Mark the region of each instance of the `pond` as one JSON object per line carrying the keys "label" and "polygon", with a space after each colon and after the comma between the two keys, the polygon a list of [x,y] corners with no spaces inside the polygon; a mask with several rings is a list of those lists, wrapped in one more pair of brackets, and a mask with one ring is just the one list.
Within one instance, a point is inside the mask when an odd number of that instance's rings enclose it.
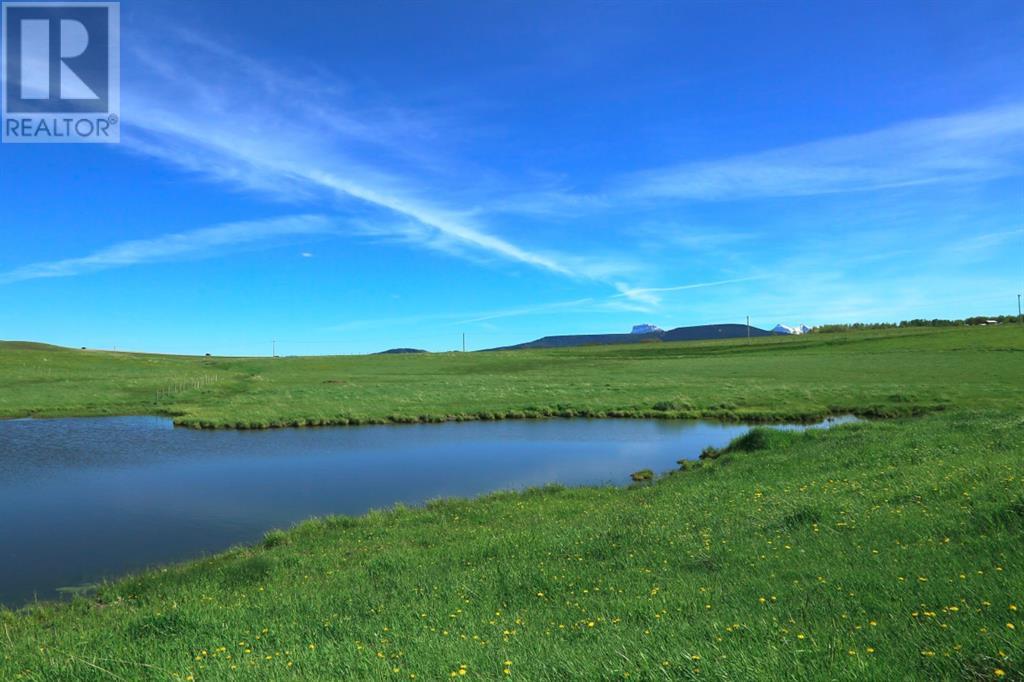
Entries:
{"label": "pond", "polygon": [[[57,599],[65,590],[153,566],[221,551],[234,544],[257,542],[268,529],[285,528],[308,517],[332,514],[357,514],[401,502],[412,506],[437,497],[461,496],[554,483],[569,485],[629,483],[629,473],[646,468],[661,472],[676,468],[676,459],[697,457],[705,446],[721,447],[748,430],[749,426],[696,421],[646,420],[542,420],[239,431],[199,431],[174,427],[169,420],[152,416],[0,421],[0,603],[15,607],[35,599]],[[817,425],[826,426],[848,420],[840,417]]]}

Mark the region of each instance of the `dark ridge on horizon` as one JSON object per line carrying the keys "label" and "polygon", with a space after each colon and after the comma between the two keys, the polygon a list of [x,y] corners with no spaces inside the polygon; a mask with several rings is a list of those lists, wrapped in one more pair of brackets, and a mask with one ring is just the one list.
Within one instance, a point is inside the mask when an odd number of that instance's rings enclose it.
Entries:
{"label": "dark ridge on horizon", "polygon": [[426,353],[430,352],[423,349],[400,347],[398,348],[393,348],[383,351],[372,353],[374,355],[397,354],[415,354]]}
{"label": "dark ridge on horizon", "polygon": [[653,342],[688,341],[745,338],[748,334],[752,337],[772,336],[773,332],[751,326],[730,323],[724,324],[680,327],[664,331],[656,331],[642,334],[624,333],[546,336],[529,342],[489,349],[485,351],[574,347],[586,345],[605,345]]}

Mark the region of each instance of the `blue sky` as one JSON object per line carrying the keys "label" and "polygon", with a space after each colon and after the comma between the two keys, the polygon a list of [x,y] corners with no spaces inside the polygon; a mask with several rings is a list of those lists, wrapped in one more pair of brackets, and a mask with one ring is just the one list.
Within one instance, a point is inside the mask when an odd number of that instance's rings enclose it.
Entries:
{"label": "blue sky", "polygon": [[751,319],[758,326],[1016,313],[1016,296],[1024,285],[1024,6],[1018,2],[752,3],[558,2],[190,3],[122,1],[122,143],[115,145],[0,145],[0,338],[38,340],[67,345],[186,353],[267,354],[273,338],[284,354],[369,352],[395,346],[453,350],[466,332],[471,349],[513,343],[548,334],[627,331],[636,322],[673,326]]}

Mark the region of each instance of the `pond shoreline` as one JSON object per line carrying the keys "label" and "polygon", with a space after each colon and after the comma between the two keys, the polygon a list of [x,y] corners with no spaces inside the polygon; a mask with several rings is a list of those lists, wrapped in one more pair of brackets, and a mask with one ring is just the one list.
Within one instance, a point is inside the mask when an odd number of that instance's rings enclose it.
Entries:
{"label": "pond shoreline", "polygon": [[883,419],[915,417],[945,410],[945,405],[909,406],[898,409],[888,407],[840,408],[829,410],[790,413],[776,412],[742,413],[714,410],[672,411],[648,410],[606,410],[573,409],[530,411],[518,410],[440,415],[369,417],[301,418],[247,422],[215,422],[210,420],[177,416],[172,418],[175,426],[201,430],[260,430],[378,425],[402,425],[524,420],[579,419],[613,419],[679,421],[712,421],[724,424],[766,425],[792,423],[811,424],[827,419],[850,415],[862,419]]}
{"label": "pond shoreline", "polygon": [[764,412],[742,413],[714,410],[672,411],[650,410],[617,410],[561,409],[490,411],[436,415],[391,415],[384,417],[343,416],[327,418],[298,418],[252,421],[216,421],[178,414],[155,411],[112,413],[92,413],[87,411],[63,413],[38,412],[14,417],[0,417],[0,423],[14,421],[122,417],[152,417],[170,419],[175,427],[199,430],[227,430],[250,431],[330,427],[436,424],[475,422],[529,420],[618,419],[672,421],[711,421],[724,424],[768,425],[789,423],[812,424],[826,419],[849,416],[865,419],[887,419],[917,417],[944,411],[945,405],[912,405],[898,409],[878,406],[860,407],[844,407],[831,410],[792,412]]}

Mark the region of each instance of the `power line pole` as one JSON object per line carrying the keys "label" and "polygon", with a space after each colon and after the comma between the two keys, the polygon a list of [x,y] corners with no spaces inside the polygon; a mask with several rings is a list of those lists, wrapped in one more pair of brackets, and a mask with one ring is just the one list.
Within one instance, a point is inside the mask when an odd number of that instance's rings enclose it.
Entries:
{"label": "power line pole", "polygon": [[1022,307],[1021,303],[1022,295],[1018,293],[1018,320],[1019,324],[1024,324],[1024,316],[1022,316]]}
{"label": "power line pole", "polygon": [[463,331],[462,336],[462,352],[466,352],[466,335]]}
{"label": "power line pole", "polygon": [[749,314],[746,318],[747,336],[748,344],[750,341],[751,336],[750,323],[750,319]]}

